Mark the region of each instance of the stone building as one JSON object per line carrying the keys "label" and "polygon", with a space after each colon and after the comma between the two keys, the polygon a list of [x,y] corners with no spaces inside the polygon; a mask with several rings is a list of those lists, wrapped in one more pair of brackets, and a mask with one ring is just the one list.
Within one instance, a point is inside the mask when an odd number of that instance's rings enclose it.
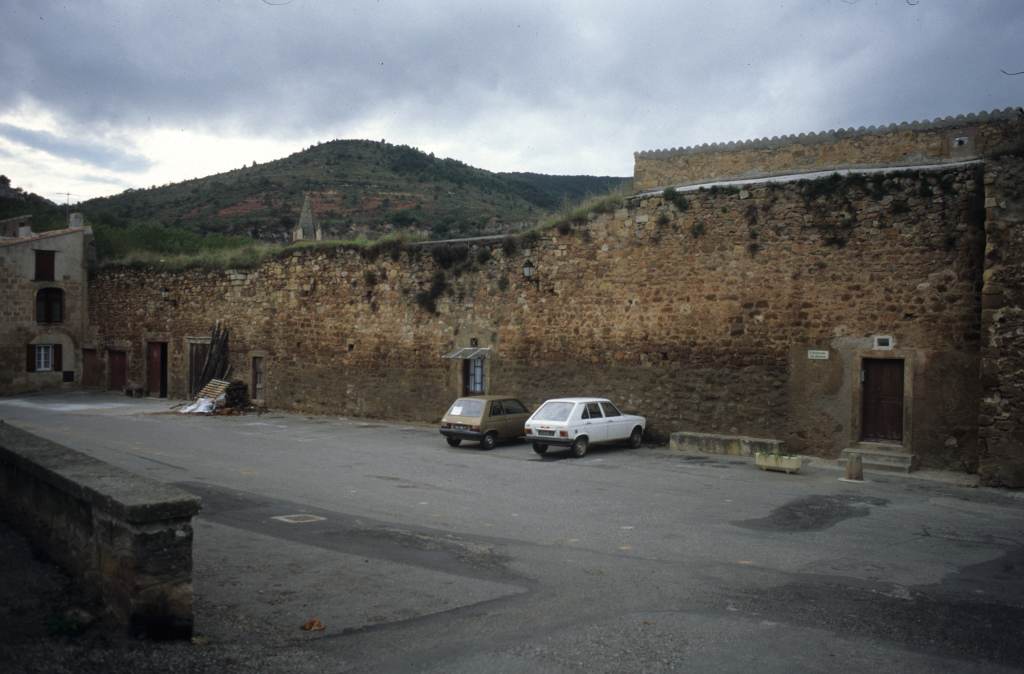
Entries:
{"label": "stone building", "polygon": [[88,296],[87,263],[92,235],[90,228],[81,226],[81,218],[72,220],[77,226],[61,230],[33,233],[27,217],[10,219],[17,227],[7,227],[0,221],[0,395],[70,385],[82,382],[85,365],[82,360],[82,340],[88,321]]}
{"label": "stone building", "polygon": [[232,377],[246,380],[270,406],[307,412],[434,421],[454,398],[471,390],[514,395],[531,405],[559,395],[608,395],[624,408],[646,414],[654,438],[681,431],[775,438],[797,452],[827,457],[861,451],[908,465],[978,472],[988,485],[1024,486],[1024,122],[1015,110],[923,123],[636,155],[637,194],[617,205],[539,232],[490,240],[407,246],[299,249],[252,269],[169,271],[107,267],[90,279],[90,326],[84,341],[98,352],[122,352],[132,381],[165,381],[149,391],[185,397],[214,320],[231,329]]}

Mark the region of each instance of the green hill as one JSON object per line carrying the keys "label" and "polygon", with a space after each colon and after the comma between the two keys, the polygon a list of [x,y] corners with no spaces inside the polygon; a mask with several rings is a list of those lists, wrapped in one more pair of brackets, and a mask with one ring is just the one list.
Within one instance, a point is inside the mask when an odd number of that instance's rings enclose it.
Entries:
{"label": "green hill", "polygon": [[56,229],[66,226],[66,217],[65,208],[43,197],[30,192],[25,192],[20,188],[12,187],[10,180],[6,175],[0,175],[0,220],[26,215],[32,215],[31,225],[35,231],[43,231],[51,229]]}
{"label": "green hill", "polygon": [[128,191],[114,196],[90,200],[79,205],[89,222],[115,228],[144,225],[183,230],[200,235],[232,235],[279,242],[286,241],[301,212],[304,194],[310,194],[313,211],[327,238],[375,237],[404,232],[436,238],[460,237],[511,231],[530,225],[566,204],[621,187],[628,179],[611,177],[554,176],[526,173],[495,173],[472,167],[456,160],[438,158],[411,147],[364,140],[337,140],[313,146],[283,159],[170,185]]}

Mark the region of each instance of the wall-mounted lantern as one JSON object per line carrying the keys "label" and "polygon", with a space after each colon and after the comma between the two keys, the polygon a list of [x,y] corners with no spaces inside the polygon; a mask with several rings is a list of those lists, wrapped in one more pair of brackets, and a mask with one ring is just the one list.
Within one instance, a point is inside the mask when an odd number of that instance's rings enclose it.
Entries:
{"label": "wall-mounted lantern", "polygon": [[523,270],[523,276],[528,280],[533,280],[535,272],[535,266],[529,259],[524,263]]}

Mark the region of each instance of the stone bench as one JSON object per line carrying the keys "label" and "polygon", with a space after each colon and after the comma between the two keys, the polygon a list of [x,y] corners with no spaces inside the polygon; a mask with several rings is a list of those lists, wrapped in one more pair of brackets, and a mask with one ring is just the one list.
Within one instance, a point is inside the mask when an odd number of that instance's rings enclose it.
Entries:
{"label": "stone bench", "polygon": [[784,442],[776,439],[689,432],[672,432],[670,436],[670,448],[679,451],[693,451],[712,454],[747,456],[752,456],[757,452],[784,453]]}
{"label": "stone bench", "polygon": [[156,638],[188,638],[193,629],[192,558],[192,518],[200,509],[200,499],[181,490],[128,472],[0,421],[0,515],[32,542],[35,548],[63,567],[93,599],[100,599],[113,617],[133,633]]}

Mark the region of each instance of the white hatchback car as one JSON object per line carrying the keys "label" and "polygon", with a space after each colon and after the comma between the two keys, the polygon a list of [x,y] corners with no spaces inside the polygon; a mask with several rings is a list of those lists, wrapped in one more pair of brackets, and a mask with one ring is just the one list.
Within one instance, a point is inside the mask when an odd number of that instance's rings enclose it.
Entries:
{"label": "white hatchback car", "polygon": [[543,456],[551,445],[570,447],[574,457],[584,457],[590,444],[598,443],[625,442],[632,448],[640,447],[646,423],[645,417],[622,413],[613,403],[603,398],[560,398],[546,401],[530,416],[525,425],[526,439],[533,442],[533,450]]}

